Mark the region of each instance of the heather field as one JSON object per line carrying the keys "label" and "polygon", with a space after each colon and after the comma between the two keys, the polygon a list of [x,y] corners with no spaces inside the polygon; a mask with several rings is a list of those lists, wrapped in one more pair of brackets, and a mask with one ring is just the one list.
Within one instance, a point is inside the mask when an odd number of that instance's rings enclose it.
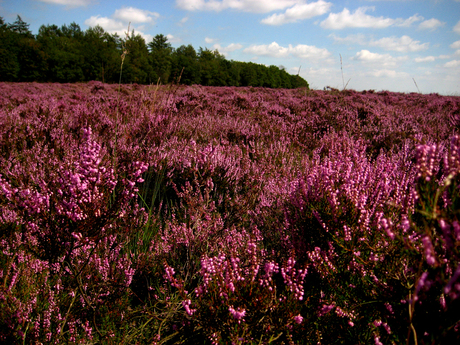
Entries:
{"label": "heather field", "polygon": [[7,344],[459,344],[460,340],[460,97],[382,92],[293,90],[231,87],[110,85],[92,82],[85,84],[0,83],[0,342]]}

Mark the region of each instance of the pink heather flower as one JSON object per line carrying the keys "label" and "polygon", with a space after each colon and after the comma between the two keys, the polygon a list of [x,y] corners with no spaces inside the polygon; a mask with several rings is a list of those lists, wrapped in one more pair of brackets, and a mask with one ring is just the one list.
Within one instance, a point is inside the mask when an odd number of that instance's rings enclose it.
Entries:
{"label": "pink heather flower", "polygon": [[300,314],[296,316],[294,316],[294,320],[297,324],[301,324],[303,320],[303,318]]}
{"label": "pink heather flower", "polygon": [[417,295],[419,292],[427,283],[428,272],[424,272],[420,277],[420,278],[417,285],[414,298],[417,299]]}
{"label": "pink heather flower", "polygon": [[190,298],[189,300],[182,301],[182,304],[188,315],[191,316],[196,312],[196,309],[192,309],[190,308],[191,302]]}
{"label": "pink heather flower", "polygon": [[458,221],[454,221],[452,225],[453,225],[454,235],[455,239],[458,241],[460,241],[460,225]]}
{"label": "pink heather flower", "polygon": [[391,334],[392,333],[391,330],[390,326],[386,323],[382,323],[382,325],[388,334]]}
{"label": "pink heather flower", "polygon": [[382,322],[381,320],[374,320],[374,322],[373,323],[375,327],[377,327],[381,326]]}
{"label": "pink heather flower", "polygon": [[325,304],[322,307],[319,313],[319,316],[323,316],[328,313],[333,309],[335,308],[335,304],[333,301],[333,303],[329,305]]}
{"label": "pink heather flower", "polygon": [[455,287],[455,284],[457,280],[460,276],[460,265],[459,265],[453,275],[444,289],[444,291],[447,295],[448,294],[451,292],[453,284]]}
{"label": "pink heather flower", "polygon": [[379,336],[375,336],[374,341],[375,339],[375,344],[378,345],[382,345],[384,344],[380,341],[380,337]]}
{"label": "pink heather flower", "polygon": [[406,217],[408,216],[403,216],[403,219],[401,223],[401,228],[402,228],[404,233],[407,232],[410,228],[410,222],[408,218]]}
{"label": "pink heather flower", "polygon": [[429,237],[428,236],[424,236],[422,239],[422,242],[425,250],[425,254],[426,260],[429,265],[434,266],[436,263],[435,255],[434,253],[434,249],[431,241]]}
{"label": "pink heather flower", "polygon": [[387,234],[389,238],[393,240],[395,238],[395,234],[391,231],[391,227],[392,223],[385,218],[382,218],[381,221],[381,225]]}
{"label": "pink heather flower", "polygon": [[418,171],[417,178],[423,178],[427,181],[430,181],[432,177],[436,172],[435,168],[436,166],[436,159],[438,152],[439,148],[435,145],[419,145],[417,148],[417,161],[416,170]]}
{"label": "pink heather flower", "polygon": [[388,311],[392,314],[394,314],[393,308],[392,308],[391,304],[387,303],[385,303],[385,306]]}
{"label": "pink heather flower", "polygon": [[175,273],[175,269],[169,266],[165,265],[165,276],[166,280],[171,281],[175,280],[174,279],[173,277]]}
{"label": "pink heather flower", "polygon": [[440,219],[442,220],[439,220],[439,226],[440,226],[443,233],[444,238],[448,250],[451,250],[454,244],[451,238],[451,225],[447,223],[444,219]]}
{"label": "pink heather flower", "polygon": [[92,327],[90,327],[89,322],[90,321],[86,321],[85,324],[82,325],[83,328],[86,333],[86,334],[90,341],[91,339],[92,341],[93,336],[92,338]]}
{"label": "pink heather flower", "polygon": [[79,241],[81,241],[83,238],[82,234],[78,232],[79,233],[74,232],[73,231],[71,235],[76,239]]}
{"label": "pink heather flower", "polygon": [[440,297],[439,301],[442,309],[445,311],[447,310],[445,298],[443,293]]}
{"label": "pink heather flower", "polygon": [[236,311],[233,307],[234,306],[230,306],[229,308],[229,312],[231,313],[234,318],[235,319],[239,321],[237,322],[244,321],[244,319],[243,319],[246,313],[245,309],[239,308],[238,307]]}

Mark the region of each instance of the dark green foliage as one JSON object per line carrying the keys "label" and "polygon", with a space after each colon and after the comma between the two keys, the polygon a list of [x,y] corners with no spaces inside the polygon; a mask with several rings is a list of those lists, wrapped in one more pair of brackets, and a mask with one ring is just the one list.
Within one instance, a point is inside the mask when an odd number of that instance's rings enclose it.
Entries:
{"label": "dark green foliage", "polygon": [[83,42],[84,35],[80,28],[77,24],[73,23],[68,28],[65,24],[60,28],[54,25],[40,28],[39,33],[36,40],[43,45],[43,51],[46,56],[48,67],[47,81],[70,82],[84,81],[83,65],[84,63],[83,46]]}
{"label": "dark green foliage", "polygon": [[134,82],[140,84],[148,84],[152,81],[148,78],[153,74],[153,70],[149,62],[147,44],[146,46],[145,41],[139,34],[135,35],[133,30],[124,43],[128,51],[124,64],[122,79],[122,83]]}
{"label": "dark green foliage", "polygon": [[99,81],[118,84],[123,52],[128,52],[124,55],[122,79],[122,83],[155,84],[179,83],[188,85],[199,84],[207,86],[256,86],[274,88],[289,88],[308,87],[308,83],[299,76],[294,76],[275,66],[267,67],[263,65],[226,60],[217,50],[213,51],[206,48],[196,51],[192,45],[183,45],[177,48],[172,47],[167,37],[161,34],[156,35],[148,45],[143,37],[133,31],[122,38],[115,34],[111,35],[99,26],[91,27],[84,31],[74,22],[67,26],[42,25],[37,35],[33,35],[28,26],[19,15],[14,23],[8,25],[0,16],[0,81],[76,82]]}
{"label": "dark green foliage", "polygon": [[180,77],[180,82],[187,85],[198,84],[200,83],[200,77],[199,70],[198,57],[194,48],[190,45],[186,46],[182,45],[173,52],[172,57],[172,68],[171,73],[173,77],[176,82]]}
{"label": "dark green foliage", "polygon": [[153,69],[153,72],[151,78],[152,82],[159,81],[165,84],[168,80],[171,72],[171,67],[172,61],[171,54],[173,49],[168,41],[167,37],[161,34],[157,34],[154,38],[148,45],[150,50],[149,55],[149,62]]}
{"label": "dark green foliage", "polygon": [[104,82],[115,82],[119,76],[120,68],[120,54],[118,50],[119,37],[106,33],[102,27],[97,26],[95,27],[91,27],[85,31],[83,41],[83,58],[84,56],[83,70],[86,80],[98,80]]}
{"label": "dark green foliage", "polygon": [[34,66],[34,62],[40,64],[39,50],[33,39],[33,36],[28,28],[28,24],[22,21],[21,17],[17,15],[17,20],[12,24],[6,24],[1,18],[0,27],[0,74],[2,80],[7,81],[21,81],[30,80],[26,77],[32,72],[31,70],[39,66]]}

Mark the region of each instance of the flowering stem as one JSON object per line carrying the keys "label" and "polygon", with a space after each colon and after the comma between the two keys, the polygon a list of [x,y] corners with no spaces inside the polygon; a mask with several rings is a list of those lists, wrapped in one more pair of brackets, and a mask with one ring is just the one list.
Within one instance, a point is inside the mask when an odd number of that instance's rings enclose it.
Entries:
{"label": "flowering stem", "polygon": [[96,314],[95,311],[96,309],[87,298],[87,297],[84,292],[82,285],[81,278],[79,275],[77,278],[78,288],[84,300],[91,309],[93,309],[93,323],[96,330],[100,337],[102,338],[102,335],[97,326],[97,324],[95,318]]}
{"label": "flowering stem", "polygon": [[[119,105],[120,92],[121,86],[122,76],[122,72],[124,61],[126,56],[129,52],[125,45],[122,42],[122,48],[123,52],[121,56],[121,60],[120,73],[118,89],[117,100],[116,122],[115,127],[115,141],[114,154],[113,159],[116,160],[117,152],[117,147],[118,129],[118,125]],[[127,39],[129,39],[130,23],[129,23],[128,27],[128,31],[126,34]],[[116,166],[115,164],[115,168],[116,170]]]}
{"label": "flowering stem", "polygon": [[413,332],[414,340],[415,345],[418,345],[417,338],[417,336],[415,328],[412,322],[414,309],[414,303],[412,300],[412,295],[410,290],[409,293],[409,298],[410,302],[408,306],[409,308],[410,324],[410,328],[408,332],[407,341],[406,339],[406,344],[409,344],[410,335],[411,331]]}
{"label": "flowering stem", "polygon": [[74,296],[73,297],[71,302],[64,319],[61,326],[59,335],[60,334],[63,334],[63,332],[66,322],[67,324],[67,319],[70,314],[71,309],[77,297],[77,291],[76,289],[73,293]]}

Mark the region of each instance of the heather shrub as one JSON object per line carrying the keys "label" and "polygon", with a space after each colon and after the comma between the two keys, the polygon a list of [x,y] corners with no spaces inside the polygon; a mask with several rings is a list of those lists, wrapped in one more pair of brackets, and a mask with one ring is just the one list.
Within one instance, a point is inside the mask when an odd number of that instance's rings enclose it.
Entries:
{"label": "heather shrub", "polygon": [[410,315],[410,337],[421,339],[423,343],[450,344],[459,341],[460,320],[458,312],[460,292],[460,267],[459,182],[460,141],[458,136],[454,136],[451,140],[450,147],[443,147],[439,145],[420,145],[417,150],[417,173],[415,181],[416,197],[415,207],[410,226],[413,232],[413,236],[407,236],[404,240],[412,255],[418,258],[417,265],[413,267],[414,282],[411,287],[412,291],[407,301]]}
{"label": "heather shrub", "polygon": [[[131,201],[137,192],[136,183],[142,182],[140,176],[147,167],[139,162],[134,162],[117,176],[107,160],[103,160],[102,147],[93,139],[90,128],[84,130],[78,161],[64,162],[60,165],[49,165],[37,175],[23,175],[21,179],[0,176],[1,191],[0,200],[2,206],[1,214],[6,235],[2,239],[3,244],[2,261],[8,269],[2,271],[4,281],[1,298],[2,310],[2,328],[6,329],[4,335],[18,340],[25,337],[24,328],[32,334],[28,338],[38,340],[65,339],[75,343],[79,338],[77,328],[83,327],[89,340],[96,331],[103,337],[97,326],[104,315],[104,305],[115,303],[121,307],[134,272],[130,259],[123,246],[130,233],[142,225],[140,215],[144,212]],[[30,284],[30,280],[35,274],[38,279]],[[45,162],[38,160],[38,168]],[[23,289],[30,292],[23,295]],[[24,162],[31,164],[33,160]],[[17,328],[20,323],[23,327]]]}
{"label": "heather shrub", "polygon": [[201,259],[201,268],[198,273],[196,288],[187,284],[183,274],[178,273],[169,265],[165,265],[165,278],[170,284],[171,289],[178,291],[182,298],[182,305],[185,311],[178,320],[182,325],[181,334],[193,334],[193,339],[207,340],[212,343],[254,343],[278,341],[301,342],[304,336],[303,318],[301,314],[303,295],[303,283],[307,272],[296,264],[295,259],[290,257],[281,263],[271,260],[260,246],[260,235],[254,231],[250,234],[242,229],[228,231],[227,246],[218,256],[203,255]]}
{"label": "heather shrub", "polygon": [[401,299],[406,298],[404,286],[407,282],[403,276],[404,270],[413,263],[401,249],[403,242],[395,240],[395,235],[386,229],[386,223],[401,225],[392,231],[405,232],[403,226],[407,221],[407,213],[411,208],[411,178],[410,167],[405,162],[392,160],[382,154],[373,162],[366,155],[366,145],[343,140],[332,147],[326,158],[315,157],[295,184],[288,207],[287,217],[289,241],[299,260],[305,264],[309,272],[305,281],[305,294],[309,298],[307,319],[316,321],[312,325],[320,335],[325,343],[368,343],[380,338],[384,343],[394,341],[399,342],[405,340],[405,333],[399,327],[407,312],[400,309]]}
{"label": "heather shrub", "polygon": [[125,344],[228,343],[249,344],[282,343],[316,344],[457,343],[459,338],[458,296],[460,292],[458,203],[459,140],[456,134],[459,97],[382,92],[271,90],[267,89],[123,85],[120,93],[117,85],[95,84],[3,84],[0,102],[0,341],[6,343],[80,343]]}

